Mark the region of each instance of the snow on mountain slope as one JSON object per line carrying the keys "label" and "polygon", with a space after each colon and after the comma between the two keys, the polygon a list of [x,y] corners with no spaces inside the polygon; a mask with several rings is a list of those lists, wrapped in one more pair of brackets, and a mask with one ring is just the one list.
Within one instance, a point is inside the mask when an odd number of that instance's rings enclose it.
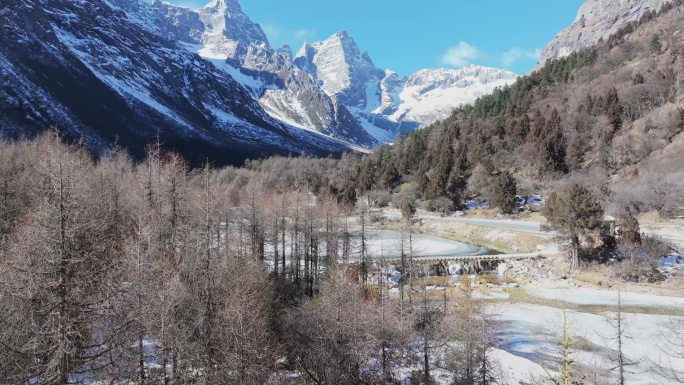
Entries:
{"label": "snow on mountain slope", "polygon": [[501,88],[514,82],[518,76],[514,73],[497,69],[470,65],[460,70],[442,69],[431,69],[418,71],[407,80],[402,91],[398,94],[399,104],[395,112],[389,115],[390,119],[397,121],[404,120],[415,121],[424,126],[443,119],[449,116],[455,107],[465,104],[471,103],[478,98],[491,93],[497,88]]}
{"label": "snow on mountain slope", "polygon": [[382,79],[384,72],[376,68],[367,52],[361,53],[356,43],[348,33],[343,30],[333,35],[325,41],[310,44],[305,43],[296,55],[295,64],[309,73],[322,84],[322,90],[329,95],[336,95],[346,106],[362,109],[366,108],[368,101],[366,97],[366,88],[368,83]]}
{"label": "snow on mountain slope", "polygon": [[[400,77],[395,72],[387,69],[383,78],[378,85],[380,92],[380,97],[379,104],[376,108],[372,103],[368,108],[370,112],[381,115],[390,115],[394,114],[402,103],[400,95],[408,79],[407,77]],[[377,88],[373,90],[377,94]]]}
{"label": "snow on mountain slope", "polygon": [[369,148],[379,143],[369,135],[355,119],[346,119],[349,114],[344,105],[335,103],[333,99],[322,91],[311,75],[294,67],[291,49],[286,46],[276,49],[271,48],[265,35],[258,24],[252,23],[234,0],[215,0],[205,7],[195,10],[175,6],[155,0],[150,4],[156,11],[171,35],[182,41],[187,49],[200,55],[228,74],[248,89],[253,97],[270,116],[284,123],[344,140],[353,144]]}
{"label": "snow on mountain slope", "polygon": [[409,77],[402,77],[390,70],[383,71],[375,67],[368,54],[360,51],[353,39],[346,31],[340,31],[323,42],[305,43],[297,53],[294,62],[296,66],[309,73],[321,84],[321,89],[329,95],[339,98],[359,120],[364,128],[380,142],[392,141],[397,135],[448,117],[453,109],[461,105],[475,101],[478,97],[491,93],[496,88],[511,84],[517,79],[517,75],[507,71],[477,66],[470,66],[460,70],[440,69],[421,70]]}
{"label": "snow on mountain slope", "polygon": [[248,47],[252,44],[260,44],[268,47],[268,39],[258,24],[254,24],[243,11],[236,0],[212,0],[208,5],[196,11],[199,18],[203,25],[204,29],[199,41],[210,49],[210,53],[217,53],[233,59],[238,59],[246,56]]}
{"label": "snow on mountain slope", "polygon": [[[452,109],[505,84],[513,74],[474,68],[461,70],[423,70],[408,78],[378,69],[367,53],[361,52],[352,37],[343,30],[322,42],[307,44],[294,57],[289,47],[272,48],[260,26],[250,21],[236,0],[214,0],[200,10],[180,7],[157,0],[83,0],[77,1],[7,0],[0,5],[0,18],[7,33],[0,36],[0,56],[19,75],[0,81],[0,94],[8,103],[0,107],[2,122],[34,127],[56,125],[67,128],[73,136],[88,138],[94,146],[103,149],[115,141],[129,145],[139,154],[146,138],[164,132],[180,147],[188,147],[185,142],[211,143],[212,151],[220,152],[219,148],[237,146],[248,152],[261,147],[283,152],[310,153],[345,148],[338,140],[369,149],[448,115]],[[14,95],[19,88],[32,98]],[[296,143],[296,139],[305,137],[313,143]],[[70,94],[60,88],[69,83]]]}
{"label": "snow on mountain slope", "polygon": [[173,35],[169,35],[154,10],[141,0],[91,0],[73,1],[7,0],[0,5],[0,24],[4,26],[0,39],[0,69],[4,75],[0,80],[0,121],[4,133],[9,136],[29,135],[49,127],[55,127],[68,137],[85,140],[96,153],[103,153],[115,143],[126,148],[135,156],[143,155],[146,144],[159,134],[168,146],[186,155],[193,162],[200,162],[210,157],[221,163],[239,163],[247,157],[268,153],[289,153],[326,154],[344,152],[348,147],[338,141],[282,124],[265,113],[248,91],[225,72],[185,49]]}
{"label": "snow on mountain slope", "polygon": [[581,7],[574,22],[567,28],[561,32],[548,44],[541,50],[541,60],[537,68],[541,66],[548,60],[566,56],[571,53],[596,44],[602,38],[607,38],[616,32],[628,22],[637,20],[647,12],[659,10],[665,4],[672,0],[588,0]]}
{"label": "snow on mountain slope", "polygon": [[324,41],[304,44],[294,56],[288,46],[273,50],[259,25],[252,23],[242,10],[236,0],[214,0],[205,7],[195,10],[153,0],[150,5],[158,15],[164,31],[183,43],[187,49],[200,55],[243,85],[270,116],[285,123],[345,140],[353,144],[369,148],[381,143],[393,141],[397,135],[408,132],[448,116],[453,108],[468,103],[500,86],[510,83],[516,76],[508,72],[476,67],[462,70],[422,70],[410,77],[401,77],[390,70],[382,71],[375,66],[368,53],[361,51],[352,37],[345,31],[340,31]]}

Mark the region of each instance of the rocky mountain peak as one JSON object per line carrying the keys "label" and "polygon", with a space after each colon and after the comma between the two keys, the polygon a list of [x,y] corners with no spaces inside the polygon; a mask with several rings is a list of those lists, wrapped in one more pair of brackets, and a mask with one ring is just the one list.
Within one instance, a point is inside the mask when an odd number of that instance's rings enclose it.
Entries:
{"label": "rocky mountain peak", "polygon": [[345,40],[349,40],[353,41],[353,39],[346,30],[342,29],[333,35],[333,37],[336,37]]}
{"label": "rocky mountain peak", "polygon": [[322,42],[306,43],[299,50],[295,59],[295,65],[314,76],[321,84],[322,89],[326,94],[339,98],[342,103],[349,106],[360,108],[365,108],[367,104],[366,86],[371,79],[381,80],[384,75],[383,71],[375,67],[374,63],[366,52],[362,53],[354,40],[346,31],[342,30]]}
{"label": "rocky mountain peak", "polygon": [[321,42],[316,42],[311,44],[312,49],[325,54],[332,53],[343,56],[346,59],[352,59],[360,58],[362,55],[355,41],[346,31],[342,30],[329,37],[329,38]]}
{"label": "rocky mountain peak", "polygon": [[606,38],[618,31],[625,23],[637,20],[647,12],[658,10],[665,4],[672,0],[587,0],[580,8],[574,21],[569,27],[562,31],[547,45],[541,50],[541,60],[537,68],[541,67],[547,60],[566,56],[574,52],[595,44],[602,38]]}
{"label": "rocky mountain peak", "polygon": [[242,9],[237,0],[213,0],[201,8],[220,15],[224,15],[229,19],[233,17],[233,15],[237,16],[244,15]]}
{"label": "rocky mountain peak", "polygon": [[472,65],[460,69],[427,69],[418,71],[409,78],[407,82],[407,87],[427,88],[434,89],[435,87],[444,88],[457,87],[462,88],[467,87],[475,83],[486,85],[503,80],[512,82],[519,76],[509,71],[494,68]]}
{"label": "rocky mountain peak", "polygon": [[276,50],[278,53],[289,58],[291,60],[293,60],[293,53],[291,48],[289,45],[285,44]]}
{"label": "rocky mountain peak", "polygon": [[237,0],[214,0],[204,7],[195,11],[198,15],[204,27],[204,31],[200,39],[201,43],[214,53],[216,57],[222,57],[234,59],[241,59],[246,53],[247,47],[251,44],[263,44],[269,48],[268,39],[259,25],[252,22],[242,10]]}
{"label": "rocky mountain peak", "polygon": [[[11,117],[10,123],[17,128],[16,136],[30,136],[48,127],[58,127],[65,138],[82,139],[96,154],[103,154],[115,145],[123,146],[134,156],[143,156],[146,143],[159,134],[166,145],[187,156],[190,162],[200,163],[209,157],[223,163],[241,164],[246,158],[262,153],[299,154],[326,154],[343,152],[347,146],[326,136],[299,129],[272,118],[260,105],[248,88],[237,80],[239,73],[222,70],[221,64],[227,66],[226,60],[202,60],[193,52],[207,32],[199,17],[209,17],[214,31],[226,41],[233,37],[241,44],[263,35],[258,27],[250,27],[247,18],[228,2],[213,2],[221,11],[210,7],[196,11],[157,1],[150,3],[143,0],[76,1],[68,0],[34,1],[9,0],[11,12],[0,12],[0,25],[4,26],[0,39],[0,98],[0,117]],[[257,45],[266,45],[265,39],[255,40]]]}

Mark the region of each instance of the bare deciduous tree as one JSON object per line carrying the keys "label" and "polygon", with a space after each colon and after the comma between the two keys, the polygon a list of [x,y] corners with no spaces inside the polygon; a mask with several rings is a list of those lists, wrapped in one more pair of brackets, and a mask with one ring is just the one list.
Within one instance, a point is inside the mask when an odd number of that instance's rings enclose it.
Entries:
{"label": "bare deciduous tree", "polygon": [[119,271],[118,256],[110,243],[112,207],[101,201],[92,201],[99,195],[91,178],[85,177],[93,172],[92,162],[85,151],[64,146],[55,137],[44,137],[40,144],[42,153],[39,163],[39,177],[41,181],[34,205],[15,234],[17,242],[13,242],[0,278],[4,305],[0,311],[2,328],[0,340],[9,354],[7,360],[16,371],[8,374],[15,381],[21,383],[33,378],[40,378],[47,384],[64,385],[108,365],[103,359],[109,351],[120,328],[109,323],[120,292],[115,274]]}

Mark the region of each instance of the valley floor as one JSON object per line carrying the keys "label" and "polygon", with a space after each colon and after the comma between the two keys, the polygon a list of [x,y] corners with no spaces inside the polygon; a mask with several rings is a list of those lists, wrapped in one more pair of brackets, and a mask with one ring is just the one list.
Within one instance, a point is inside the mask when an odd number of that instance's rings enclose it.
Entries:
{"label": "valley floor", "polygon": [[[513,262],[507,273],[521,283],[520,287],[478,283],[479,296],[488,299],[488,311],[494,319],[496,332],[494,357],[502,369],[503,383],[513,384],[528,383],[549,383],[549,376],[557,375],[560,361],[559,341],[563,332],[565,313],[569,334],[574,342],[572,358],[584,383],[595,384],[617,383],[618,375],[616,359],[618,355],[617,326],[617,305],[620,298],[622,330],[622,351],[626,359],[625,374],[626,384],[663,384],[678,383],[673,379],[684,367],[684,291],[678,279],[672,279],[663,284],[641,285],[617,283],[599,272],[578,274],[567,272],[562,255]],[[522,234],[511,230],[490,228],[444,219],[427,219],[422,220],[421,229],[427,233],[434,233],[458,239],[472,239],[488,246],[500,246],[507,242],[520,243],[520,239],[541,245],[540,250],[553,248],[548,241],[535,234]],[[530,249],[532,244],[524,244],[525,249]],[[516,247],[502,248],[510,250]]]}
{"label": "valley floor", "polygon": [[[516,363],[527,367],[527,372],[516,370],[516,380],[540,379],[546,377],[535,364],[541,365],[551,372],[557,371],[559,360],[558,342],[562,335],[564,311],[567,316],[569,334],[575,342],[573,358],[589,384],[593,382],[592,378],[603,378],[605,383],[613,383],[617,379],[616,360],[618,355],[616,317],[617,291],[580,288],[533,289],[520,288],[529,295],[528,301],[521,300],[514,294],[509,300],[496,302],[488,307],[497,323],[497,343],[499,348],[516,357]],[[673,368],[678,369],[684,367],[681,333],[684,328],[684,298],[625,292],[621,294],[623,307],[622,320],[624,330],[622,350],[631,365],[627,368],[626,379],[629,384],[653,384],[674,383],[667,376]],[[504,367],[511,365],[504,354],[502,363]],[[535,304],[535,299],[544,304]]]}

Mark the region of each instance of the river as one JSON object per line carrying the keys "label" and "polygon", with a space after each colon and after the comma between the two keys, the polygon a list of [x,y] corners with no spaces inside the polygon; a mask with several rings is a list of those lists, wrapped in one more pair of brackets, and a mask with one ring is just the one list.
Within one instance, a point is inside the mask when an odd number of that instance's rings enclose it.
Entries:
{"label": "river", "polygon": [[[484,255],[499,254],[499,252],[486,248],[475,245],[460,242],[437,236],[413,233],[411,236],[411,248],[414,256],[451,256]],[[409,234],[391,230],[370,230],[367,245],[369,255],[373,257],[397,255],[401,253],[402,239],[404,240],[404,253],[409,254]]]}

